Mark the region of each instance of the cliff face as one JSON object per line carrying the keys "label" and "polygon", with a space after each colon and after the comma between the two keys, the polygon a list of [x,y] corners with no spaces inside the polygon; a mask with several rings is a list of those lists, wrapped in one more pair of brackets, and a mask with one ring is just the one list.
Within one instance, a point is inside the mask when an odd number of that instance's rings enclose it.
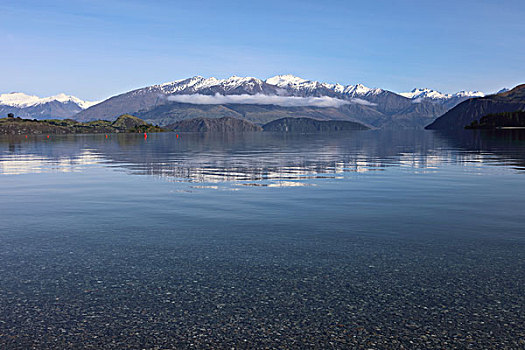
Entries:
{"label": "cliff face", "polygon": [[220,118],[195,118],[174,123],[166,126],[167,129],[183,132],[213,132],[217,133],[238,132],[253,132],[262,131],[261,127],[247,121],[229,117],[224,117]]}
{"label": "cliff face", "polygon": [[334,132],[354,130],[367,130],[369,128],[362,124],[348,121],[340,121],[334,120],[324,121],[307,118],[282,118],[268,123],[263,126],[264,131],[283,132],[304,133],[327,132]]}
{"label": "cliff face", "polygon": [[522,84],[509,91],[484,97],[470,99],[461,103],[437,119],[432,123],[426,127],[426,129],[437,130],[456,130],[465,128],[465,126],[470,125],[473,121],[478,120],[485,115],[506,112],[511,112],[525,110],[525,84]]}

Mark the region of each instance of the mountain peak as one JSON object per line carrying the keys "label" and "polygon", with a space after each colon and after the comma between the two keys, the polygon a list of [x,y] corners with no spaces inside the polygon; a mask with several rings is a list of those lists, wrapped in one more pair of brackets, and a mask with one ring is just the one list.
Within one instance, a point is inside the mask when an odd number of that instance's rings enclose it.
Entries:
{"label": "mountain peak", "polygon": [[40,99],[38,96],[30,95],[20,92],[10,92],[12,93],[0,94],[0,105],[17,106],[26,107],[37,103]]}
{"label": "mountain peak", "polygon": [[400,95],[410,99],[421,99],[425,98],[432,99],[447,99],[451,97],[453,97],[452,96],[448,94],[444,94],[438,91],[427,88],[415,88],[410,92],[399,93],[401,94]]}
{"label": "mountain peak", "polygon": [[308,81],[304,79],[290,74],[285,74],[287,75],[279,75],[266,79],[266,83],[271,85],[275,85],[280,87],[283,86],[296,85],[301,84],[306,82]]}
{"label": "mountain peak", "polygon": [[263,82],[259,79],[254,77],[241,77],[234,75],[226,79],[222,80],[222,82],[227,83],[238,83],[240,84],[248,82],[254,82],[261,83]]}
{"label": "mountain peak", "polygon": [[379,89],[371,89],[360,83],[359,84],[346,86],[344,90],[344,93],[352,95],[363,95],[367,94],[371,92],[376,94],[381,92],[383,90]]}

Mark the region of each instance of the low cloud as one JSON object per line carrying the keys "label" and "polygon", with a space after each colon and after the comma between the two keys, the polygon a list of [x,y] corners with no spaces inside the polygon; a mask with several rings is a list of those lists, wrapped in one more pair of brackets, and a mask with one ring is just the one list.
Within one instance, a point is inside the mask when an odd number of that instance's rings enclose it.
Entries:
{"label": "low cloud", "polygon": [[276,105],[286,107],[298,107],[302,106],[325,107],[338,107],[353,103],[368,105],[373,105],[367,101],[359,99],[345,100],[335,98],[326,96],[320,97],[306,97],[284,96],[258,94],[252,95],[245,94],[239,95],[223,95],[219,94],[211,95],[193,94],[191,95],[173,95],[168,97],[168,100],[181,103],[209,105],[210,104],[248,104],[271,105]]}
{"label": "low cloud", "polygon": [[375,106],[378,104],[370,102],[363,99],[357,98],[353,98],[352,97],[351,102],[363,105],[370,106]]}

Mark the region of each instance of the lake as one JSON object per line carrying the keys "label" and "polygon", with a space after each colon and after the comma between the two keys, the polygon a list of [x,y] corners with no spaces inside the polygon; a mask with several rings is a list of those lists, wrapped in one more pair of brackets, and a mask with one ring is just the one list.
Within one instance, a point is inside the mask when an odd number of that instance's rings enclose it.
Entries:
{"label": "lake", "polygon": [[263,133],[235,135],[180,134],[116,135],[0,137],[0,348],[44,348],[143,349],[190,348],[474,348],[516,349],[525,347],[525,132],[519,131],[442,133],[426,131],[369,131],[340,134],[298,135]]}

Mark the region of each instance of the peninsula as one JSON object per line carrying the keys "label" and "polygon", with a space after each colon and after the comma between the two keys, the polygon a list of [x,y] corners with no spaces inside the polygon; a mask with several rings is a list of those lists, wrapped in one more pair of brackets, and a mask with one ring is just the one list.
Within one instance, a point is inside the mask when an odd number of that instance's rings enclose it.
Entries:
{"label": "peninsula", "polygon": [[57,119],[39,120],[23,119],[9,114],[7,118],[0,119],[0,135],[28,135],[51,134],[83,134],[106,133],[140,133],[147,132],[149,133],[167,131],[159,127],[145,122],[141,119],[131,115],[127,114],[122,115],[112,122],[103,120],[99,120],[87,122],[81,122],[71,119]]}

